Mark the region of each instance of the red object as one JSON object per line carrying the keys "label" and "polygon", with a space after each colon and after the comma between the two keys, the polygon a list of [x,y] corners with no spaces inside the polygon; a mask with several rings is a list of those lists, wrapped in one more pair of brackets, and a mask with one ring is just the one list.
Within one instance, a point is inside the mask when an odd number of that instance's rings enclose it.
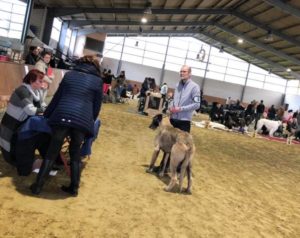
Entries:
{"label": "red object", "polygon": [[53,74],[53,68],[52,67],[48,67],[47,74],[47,76],[52,76]]}
{"label": "red object", "polygon": [[9,56],[1,55],[0,56],[0,61],[10,61],[10,60]]}

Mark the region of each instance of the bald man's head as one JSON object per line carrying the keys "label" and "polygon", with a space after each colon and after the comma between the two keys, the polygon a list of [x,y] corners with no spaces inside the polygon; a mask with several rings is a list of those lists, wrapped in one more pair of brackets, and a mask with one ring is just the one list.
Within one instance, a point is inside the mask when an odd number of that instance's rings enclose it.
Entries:
{"label": "bald man's head", "polygon": [[191,67],[187,66],[188,65],[183,65],[180,71],[180,76],[181,80],[185,82],[186,81],[191,77]]}

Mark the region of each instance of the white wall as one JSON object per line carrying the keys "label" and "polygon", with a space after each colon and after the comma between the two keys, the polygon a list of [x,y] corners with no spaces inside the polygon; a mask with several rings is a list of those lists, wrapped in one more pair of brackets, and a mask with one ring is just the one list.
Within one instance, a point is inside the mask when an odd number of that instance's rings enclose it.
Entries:
{"label": "white wall", "polygon": [[[206,95],[213,96],[222,98],[226,99],[227,97],[231,97],[232,100],[236,100],[239,99],[240,101],[243,86],[241,85],[228,83],[221,81],[209,79],[206,79],[205,82],[203,90],[205,96]],[[243,100],[244,102],[248,102],[247,100]]]}
{"label": "white wall", "polygon": [[[122,63],[121,70],[125,70],[126,78],[129,80],[133,80],[139,82],[143,82],[145,78],[146,77],[150,77],[155,78],[156,84],[159,84],[160,74],[161,70],[157,68],[132,63],[124,61],[122,61]],[[101,64],[101,68],[111,69],[113,74],[117,77],[117,70],[119,61],[114,59],[108,58],[104,58]]]}
{"label": "white wall", "polygon": [[245,91],[244,100],[246,102],[250,102],[254,99],[258,101],[263,100],[265,105],[268,107],[272,105],[273,105],[276,107],[280,106],[283,98],[283,94],[281,93],[270,91],[262,89],[255,88],[251,87],[246,87]]}
{"label": "white wall", "polygon": [[286,95],[285,99],[285,103],[288,104],[289,104],[288,110],[289,109],[293,109],[291,110],[295,111],[300,109],[300,95]]}
{"label": "white wall", "polygon": [[[226,82],[215,80],[210,79],[206,79],[203,91],[205,95],[223,98],[225,99],[230,96],[233,100],[240,99],[242,93],[243,85],[234,84]],[[134,81],[143,82],[145,77],[152,77],[156,79],[156,83],[159,84],[161,69],[151,67],[132,63],[123,61],[121,69],[126,71],[126,78]],[[264,104],[268,107],[274,104],[276,108],[281,105],[283,94],[271,91],[255,88],[249,87],[245,88],[244,98],[243,102],[250,103],[254,99],[258,101],[264,100]],[[179,80],[179,72],[170,71],[166,70],[164,75],[163,82],[166,82],[170,88],[174,88],[176,84]],[[104,58],[102,62],[102,68],[111,69],[113,74],[117,74],[118,60],[108,58]],[[193,80],[201,86],[202,82],[202,78],[194,76]]]}

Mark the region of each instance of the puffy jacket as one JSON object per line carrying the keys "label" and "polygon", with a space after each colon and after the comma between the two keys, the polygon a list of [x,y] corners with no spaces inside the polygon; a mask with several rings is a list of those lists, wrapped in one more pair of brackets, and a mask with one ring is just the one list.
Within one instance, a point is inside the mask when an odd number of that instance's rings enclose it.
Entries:
{"label": "puffy jacket", "polygon": [[59,86],[59,87],[44,114],[50,125],[54,125],[70,127],[78,129],[87,134],[85,136],[93,136],[94,126],[94,122],[97,118],[100,111],[102,99],[102,80],[99,75],[95,66],[91,64],[84,63],[77,66],[73,70],[66,73]]}

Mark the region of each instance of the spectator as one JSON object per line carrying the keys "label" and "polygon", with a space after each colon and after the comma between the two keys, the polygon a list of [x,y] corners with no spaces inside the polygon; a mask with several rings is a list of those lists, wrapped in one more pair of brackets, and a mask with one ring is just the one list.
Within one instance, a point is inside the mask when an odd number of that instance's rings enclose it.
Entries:
{"label": "spectator", "polygon": [[229,109],[229,108],[231,104],[231,97],[227,97],[225,104],[225,109]]}
{"label": "spectator", "polygon": [[166,99],[166,96],[168,91],[168,87],[166,83],[165,83],[161,86],[160,93],[162,95],[163,103],[163,105]]}
{"label": "spectator", "polygon": [[224,111],[222,105],[219,103],[214,103],[211,111],[210,114],[211,121],[215,121],[220,123],[223,124],[224,120]]}
{"label": "spectator", "polygon": [[39,52],[39,47],[33,46],[30,47],[30,51],[29,53],[26,57],[25,60],[25,64],[33,65],[37,64],[35,63],[39,60],[39,56],[40,50]]}
{"label": "spectator", "polygon": [[273,105],[269,108],[268,113],[268,118],[271,120],[275,120],[276,114],[276,108],[275,110],[274,105]]}
{"label": "spectator", "polygon": [[16,133],[18,129],[29,116],[38,115],[43,113],[45,108],[41,107],[40,102],[40,95],[37,90],[41,88],[43,81],[44,74],[37,70],[33,69],[25,76],[23,80],[23,84],[16,89],[12,94],[5,113],[2,119],[0,126],[0,145],[3,156],[5,160],[11,164],[15,165],[15,159],[13,155],[13,147],[16,143]]}

